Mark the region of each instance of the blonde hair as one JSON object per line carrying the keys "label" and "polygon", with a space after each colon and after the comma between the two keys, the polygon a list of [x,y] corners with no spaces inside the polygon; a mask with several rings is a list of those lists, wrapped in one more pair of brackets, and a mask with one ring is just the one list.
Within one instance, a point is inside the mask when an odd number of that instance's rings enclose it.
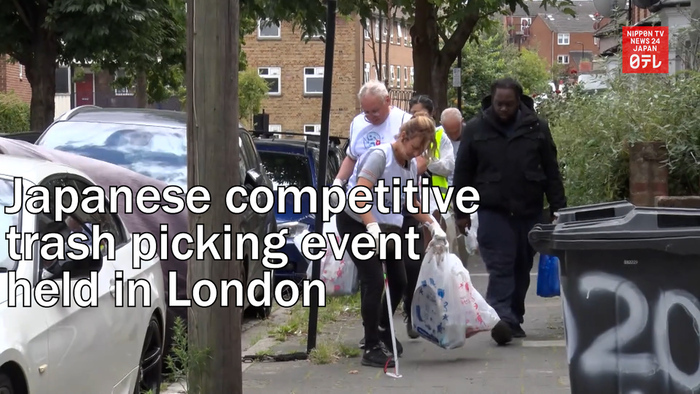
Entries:
{"label": "blonde hair", "polygon": [[400,128],[400,133],[396,137],[397,140],[401,139],[408,140],[418,137],[429,144],[424,157],[428,158],[435,158],[437,149],[436,136],[436,127],[433,119],[427,111],[419,111],[414,114],[410,120],[402,124]]}

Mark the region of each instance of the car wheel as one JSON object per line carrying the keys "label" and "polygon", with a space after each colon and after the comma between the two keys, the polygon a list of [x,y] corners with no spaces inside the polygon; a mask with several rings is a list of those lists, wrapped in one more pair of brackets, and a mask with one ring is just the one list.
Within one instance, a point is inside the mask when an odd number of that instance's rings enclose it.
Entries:
{"label": "car wheel", "polygon": [[[269,317],[271,313],[272,309],[271,307],[263,307],[265,306],[258,307],[252,306],[248,306],[244,312],[246,317],[250,317],[260,319],[265,319]],[[243,276],[243,282],[247,287],[249,278],[248,279],[248,274],[249,266],[248,268],[249,261],[246,260],[244,265]]]}
{"label": "car wheel", "polygon": [[2,373],[0,373],[0,394],[14,394],[15,392],[12,383],[11,379],[6,374]]}
{"label": "car wheel", "polygon": [[139,365],[139,369],[137,383],[133,394],[141,394],[145,393],[152,394],[159,394],[162,381],[162,376],[163,338],[161,325],[156,317],[152,316],[147,329]]}

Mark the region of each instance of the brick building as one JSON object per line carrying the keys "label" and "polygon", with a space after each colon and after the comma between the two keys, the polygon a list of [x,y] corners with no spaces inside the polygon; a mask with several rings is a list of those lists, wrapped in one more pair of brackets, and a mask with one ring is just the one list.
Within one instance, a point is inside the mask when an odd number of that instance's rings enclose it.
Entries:
{"label": "brick building", "polygon": [[546,10],[541,7],[542,1],[527,1],[528,13],[519,6],[514,13],[505,17],[505,23],[510,35],[511,41],[536,52],[551,66],[558,63],[565,69],[583,73],[592,71],[592,62],[599,54],[599,39],[593,36],[599,25],[607,23],[607,18],[599,18],[592,1],[588,0],[573,0],[573,8],[576,13],[575,17],[568,15],[557,9],[551,7]]}
{"label": "brick building", "polygon": [[17,62],[9,62],[10,58],[4,55],[0,55],[0,93],[6,93],[13,92],[18,95],[21,99],[27,103],[30,103],[32,94],[31,91],[31,87],[26,77],[25,67]]}
{"label": "brick building", "polygon": [[[245,50],[249,67],[257,70],[259,75],[267,80],[270,90],[263,104],[263,111],[269,115],[269,131],[302,132],[312,135],[318,135],[320,130],[325,44],[319,37],[313,37],[305,44],[298,29],[294,32],[290,23],[273,24],[266,21],[260,21],[255,32],[245,38]],[[331,135],[347,136],[350,121],[361,111],[357,95],[362,84],[370,79],[377,79],[377,65],[381,63],[380,78],[384,74],[388,79],[390,90],[411,90],[413,83],[413,67],[411,42],[405,22],[398,17],[389,30],[386,26],[386,21],[382,22],[384,32],[380,43],[378,20],[367,21],[368,31],[363,28],[359,17],[338,16],[336,20],[336,30],[330,129]],[[386,44],[390,46],[389,61],[385,59]],[[380,45],[382,62],[379,63],[379,53]]]}

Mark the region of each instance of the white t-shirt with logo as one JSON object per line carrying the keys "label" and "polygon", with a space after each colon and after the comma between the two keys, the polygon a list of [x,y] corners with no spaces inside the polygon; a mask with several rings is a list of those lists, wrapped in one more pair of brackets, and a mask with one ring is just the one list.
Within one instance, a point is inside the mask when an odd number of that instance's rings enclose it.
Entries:
{"label": "white t-shirt with logo", "polygon": [[399,134],[400,126],[405,122],[411,119],[410,114],[396,107],[392,107],[389,115],[385,121],[379,125],[374,125],[366,121],[364,113],[357,115],[351,123],[349,137],[349,144],[346,153],[352,160],[358,160],[369,148],[383,144],[395,141],[395,137]]}

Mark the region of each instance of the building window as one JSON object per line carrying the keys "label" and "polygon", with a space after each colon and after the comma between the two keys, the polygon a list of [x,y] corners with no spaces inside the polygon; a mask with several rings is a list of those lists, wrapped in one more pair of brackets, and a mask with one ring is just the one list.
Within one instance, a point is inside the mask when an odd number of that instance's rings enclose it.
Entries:
{"label": "building window", "polygon": [[379,28],[379,22],[374,20],[372,20],[372,24],[374,33],[374,38],[377,43],[379,40],[380,35]]}
{"label": "building window", "polygon": [[386,80],[386,65],[382,65],[382,73],[381,80],[384,81]]}
{"label": "building window", "polygon": [[411,67],[410,70],[410,85],[413,86],[414,84],[414,67]]}
{"label": "building window", "polygon": [[263,67],[258,69],[259,76],[263,78],[268,84],[269,89],[268,92],[269,95],[281,95],[281,67]]}
{"label": "building window", "polygon": [[258,38],[267,38],[265,39],[274,38],[281,38],[281,31],[280,25],[268,20],[258,20]]}
{"label": "building window", "polygon": [[557,58],[557,63],[560,64],[569,64],[569,56],[567,55],[558,55]]}
{"label": "building window", "polygon": [[407,29],[405,24],[403,24],[403,29],[405,33],[403,37],[404,46],[410,47],[411,46],[411,42],[410,31]]}
{"label": "building window", "polygon": [[[313,136],[320,136],[321,126],[320,124],[305,124],[304,127],[304,133],[305,135]],[[307,137],[305,136],[304,138],[306,141]]]}
{"label": "building window", "polygon": [[388,19],[387,22],[387,28],[390,28],[390,43],[394,44],[394,30],[393,26],[388,26]]}
{"label": "building window", "polygon": [[521,18],[520,23],[520,29],[521,33],[525,34],[528,30],[531,24],[531,18]]}
{"label": "building window", "polygon": [[371,39],[370,38],[370,28],[371,30],[373,25],[372,20],[368,20],[366,21],[365,22],[366,26],[364,29],[364,38],[367,40]]}
{"label": "building window", "polygon": [[[127,86],[125,87],[121,87],[115,88],[114,93],[117,96],[133,96],[134,94],[132,87]],[[118,70],[114,76],[114,82],[116,82],[120,79],[122,79],[126,77],[125,72],[122,70]]]}
{"label": "building window", "polygon": [[389,87],[394,87],[395,85],[395,78],[396,78],[394,66],[392,65],[389,66],[390,72]]}
{"label": "building window", "polygon": [[598,46],[600,42],[600,39],[598,37],[594,37],[593,42],[595,46]]}
{"label": "building window", "polygon": [[280,124],[269,124],[268,127],[268,131],[271,132],[282,132],[282,125]]}
{"label": "building window", "polygon": [[20,81],[24,79],[25,75],[25,66],[21,64],[19,64],[19,79]]}
{"label": "building window", "polygon": [[396,71],[395,78],[395,86],[400,89],[401,87],[401,67],[399,66],[395,66],[395,73]]}
{"label": "building window", "polygon": [[404,84],[403,88],[407,88],[409,84],[408,83],[408,67],[406,66],[404,66],[404,76],[403,81],[404,79]]}
{"label": "building window", "polygon": [[558,33],[558,45],[569,45],[570,43],[570,34],[568,33]]}
{"label": "building window", "polygon": [[364,83],[367,83],[370,79],[370,70],[371,66],[370,63],[364,63]]}
{"label": "building window", "polygon": [[400,23],[397,22],[395,28],[396,26],[397,35],[396,45],[400,45],[402,44],[402,40],[403,34]]}
{"label": "building window", "polygon": [[71,92],[70,85],[71,87],[70,76],[70,72],[68,67],[58,67],[55,71],[56,82],[55,83],[55,94],[70,94]]}
{"label": "building window", "polygon": [[387,42],[387,41],[389,37],[389,32],[390,30],[388,24],[388,20],[384,19],[382,25],[383,23],[382,29],[383,27],[382,39],[383,41],[381,42]]}
{"label": "building window", "polygon": [[304,70],[304,94],[323,94],[324,67],[305,67]]}

